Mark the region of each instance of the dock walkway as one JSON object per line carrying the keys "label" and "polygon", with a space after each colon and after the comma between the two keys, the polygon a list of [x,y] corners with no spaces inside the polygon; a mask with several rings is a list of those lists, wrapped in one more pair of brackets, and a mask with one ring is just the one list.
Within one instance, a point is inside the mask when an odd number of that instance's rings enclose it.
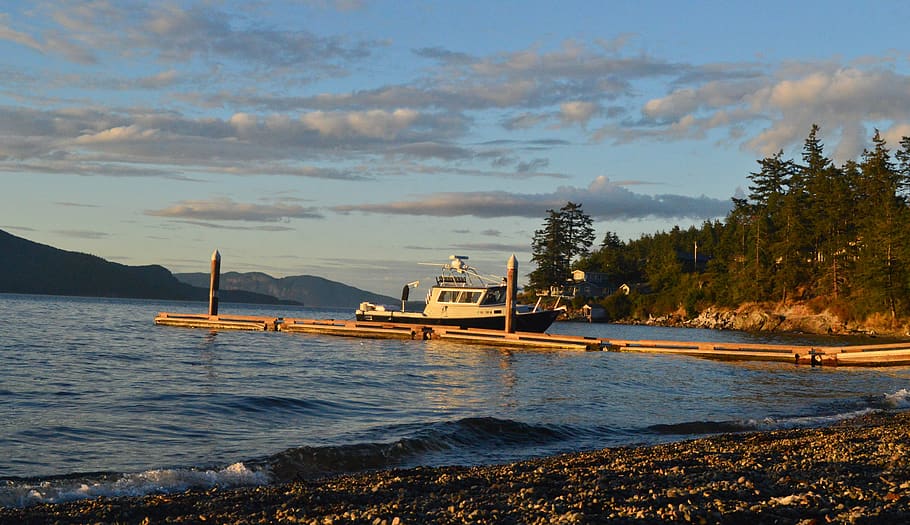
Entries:
{"label": "dock walkway", "polygon": [[422,325],[344,320],[170,313],[162,312],[155,317],[155,325],[228,330],[273,331],[367,338],[391,338],[413,340],[446,340],[464,343],[513,347],[669,354],[675,354],[723,360],[773,361],[815,366],[899,366],[910,365],[910,342],[873,345],[829,346],[787,345],[647,340],[623,340],[543,333],[509,332],[494,330],[468,329],[436,325]]}

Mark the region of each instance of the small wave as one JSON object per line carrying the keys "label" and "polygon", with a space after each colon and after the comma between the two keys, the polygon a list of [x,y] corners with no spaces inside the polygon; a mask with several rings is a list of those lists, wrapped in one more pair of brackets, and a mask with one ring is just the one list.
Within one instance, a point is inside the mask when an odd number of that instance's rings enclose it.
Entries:
{"label": "small wave", "polygon": [[231,487],[263,485],[270,481],[268,473],[261,470],[252,470],[242,463],[236,463],[219,470],[177,469],[160,469],[128,474],[106,474],[78,475],[34,481],[26,480],[8,480],[0,483],[0,506],[11,507],[23,507],[44,503],[58,503],[95,497],[142,496],[150,494],[180,492],[189,489],[205,489],[215,487]]}
{"label": "small wave", "polygon": [[773,417],[769,417],[761,420],[750,420],[750,424],[754,425],[756,430],[775,430],[795,428],[816,428],[835,424],[840,422],[881,411],[874,408],[864,408],[858,410],[826,415],[810,416],[793,416],[777,418]]}
{"label": "small wave", "polygon": [[274,395],[201,394],[195,393],[165,393],[152,396],[138,398],[136,403],[143,406],[158,407],[182,406],[188,410],[217,411],[227,414],[245,413],[250,414],[266,414],[277,417],[283,414],[295,414],[316,417],[324,417],[328,415],[336,415],[343,412],[352,413],[363,408],[354,402],[319,399],[307,399]]}
{"label": "small wave", "polygon": [[891,394],[884,394],[880,401],[884,408],[893,409],[910,409],[910,390],[906,389],[902,389]]}
{"label": "small wave", "polygon": [[317,400],[301,399],[279,396],[228,396],[215,402],[223,405],[227,410],[254,413],[264,412],[271,413],[277,411],[290,413],[295,412],[317,414],[321,414],[336,407],[335,403]]}
{"label": "small wave", "polygon": [[722,433],[742,432],[756,429],[753,425],[748,422],[728,421],[694,421],[672,424],[659,424],[650,426],[646,428],[647,431],[658,434],[671,435],[696,435]]}
{"label": "small wave", "polygon": [[309,479],[333,475],[400,466],[411,462],[425,455],[437,452],[447,452],[446,458],[476,457],[479,451],[492,450],[524,449],[552,443],[571,438],[577,431],[568,427],[535,425],[493,418],[467,418],[452,422],[443,422],[421,427],[408,435],[392,442],[293,448],[270,457],[266,461],[272,474],[278,482],[296,479]]}
{"label": "small wave", "polygon": [[672,424],[661,424],[649,426],[645,430],[652,433],[667,435],[689,435],[693,436],[723,433],[731,433],[755,431],[766,431],[796,428],[816,428],[830,425],[880,411],[875,408],[863,408],[863,409],[833,414],[810,416],[800,416],[768,417],[760,419],[749,419],[737,421],[697,421]]}

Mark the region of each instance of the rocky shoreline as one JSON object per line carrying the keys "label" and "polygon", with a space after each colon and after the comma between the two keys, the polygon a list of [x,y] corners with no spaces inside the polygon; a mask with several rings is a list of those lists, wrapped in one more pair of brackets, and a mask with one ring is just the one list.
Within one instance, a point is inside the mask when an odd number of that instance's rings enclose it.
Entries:
{"label": "rocky shoreline", "polygon": [[824,428],[721,435],[659,446],[614,448],[493,466],[425,468],[386,471],[328,479],[232,490],[189,491],[184,493],[133,498],[104,498],[53,505],[40,505],[22,509],[0,508],[0,523],[212,523],[235,524],[274,523],[338,524],[359,523],[382,525],[425,523],[665,523],[910,523],[910,413],[871,414]]}
{"label": "rocky shoreline", "polygon": [[837,315],[827,310],[816,312],[803,304],[773,305],[751,303],[734,308],[709,307],[694,317],[688,317],[682,311],[660,316],[650,316],[646,320],[632,319],[617,321],[622,324],[642,324],[654,326],[685,327],[719,330],[736,330],[754,332],[775,332],[829,335],[856,335],[894,337],[910,337],[910,326],[905,322],[894,324],[878,318],[861,321],[844,321]]}

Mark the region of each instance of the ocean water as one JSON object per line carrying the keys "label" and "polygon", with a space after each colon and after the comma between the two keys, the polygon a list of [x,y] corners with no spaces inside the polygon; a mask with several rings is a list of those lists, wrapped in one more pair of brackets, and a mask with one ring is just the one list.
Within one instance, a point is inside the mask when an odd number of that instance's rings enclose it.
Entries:
{"label": "ocean water", "polygon": [[[244,486],[393,467],[491,464],[574,451],[682,440],[714,433],[825,425],[869,411],[910,409],[910,368],[815,368],[784,363],[723,362],[669,355],[502,348],[433,341],[377,340],[269,332],[237,332],[153,326],[158,311],[202,313],[206,304],[0,294],[0,506],[19,506],[92,497],[181,491],[191,487]],[[845,344],[859,340],[613,325],[556,322],[549,332],[614,338]],[[223,304],[221,313],[340,319],[351,319],[353,311]]]}

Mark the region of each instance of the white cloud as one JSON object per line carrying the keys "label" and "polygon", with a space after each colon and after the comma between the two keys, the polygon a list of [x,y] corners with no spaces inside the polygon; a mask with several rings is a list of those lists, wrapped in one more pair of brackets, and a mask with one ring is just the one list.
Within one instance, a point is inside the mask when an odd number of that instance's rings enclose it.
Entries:
{"label": "white cloud", "polygon": [[[506,142],[493,149],[468,142],[497,122],[504,137],[517,130],[559,137],[570,124],[592,141],[610,140],[619,143],[700,139],[706,137],[762,155],[799,146],[813,123],[818,123],[831,150],[842,160],[859,155],[876,125],[893,147],[910,121],[910,76],[894,71],[902,62],[882,58],[842,65],[835,60],[779,64],[733,63],[698,64],[672,61],[628,48],[630,35],[589,43],[572,40],[550,47],[540,43],[481,55],[437,47],[418,48],[412,53],[428,66],[393,84],[357,84],[357,89],[310,88],[303,78],[329,79],[355,72],[346,68],[371,54],[380,54],[385,44],[268,25],[252,11],[232,11],[230,3],[47,3],[19,13],[13,26],[10,15],[0,15],[0,38],[51,55],[61,53],[88,67],[76,68],[85,76],[42,71],[6,87],[23,103],[16,107],[0,107],[0,171],[11,171],[23,165],[56,173],[64,157],[79,174],[153,173],[151,165],[166,177],[188,173],[285,174],[349,180],[434,172],[483,177],[536,176],[566,177],[565,166],[523,144]],[[46,93],[61,86],[81,88],[78,99],[56,100]],[[138,64],[149,76],[118,79],[108,71],[133,71]],[[557,152],[574,139],[548,148]],[[142,101],[130,107],[121,101]]]}
{"label": "white cloud", "polygon": [[43,53],[43,46],[35,39],[26,33],[14,30],[8,26],[9,16],[0,12],[0,40],[7,40],[30,48]]}
{"label": "white cloud", "polygon": [[279,202],[268,204],[238,203],[229,198],[218,198],[210,200],[185,200],[163,209],[145,211],[146,215],[161,217],[210,221],[278,222],[285,219],[300,218],[307,219],[322,218],[321,214],[314,208]]}
{"label": "white cloud", "polygon": [[564,186],[551,193],[535,194],[525,194],[500,191],[486,192],[447,192],[425,195],[412,200],[378,204],[358,204],[335,206],[332,210],[342,214],[354,212],[441,217],[472,216],[485,218],[502,217],[522,217],[537,218],[542,217],[547,209],[559,209],[568,201],[582,204],[586,213],[598,219],[613,219],[622,220],[654,217],[665,218],[687,218],[707,220],[727,215],[731,207],[730,201],[715,199],[704,196],[694,197],[670,194],[648,195],[635,193],[627,189],[627,183],[615,183],[602,176],[597,178],[586,188]]}
{"label": "white cloud", "polygon": [[598,112],[599,108],[596,103],[584,101],[571,101],[560,104],[560,117],[564,122],[584,125]]}
{"label": "white cloud", "polygon": [[[892,145],[896,145],[904,125],[910,122],[910,77],[882,67],[878,62],[869,68],[849,67],[832,67],[831,63],[809,64],[783,64],[776,70],[770,70],[763,78],[733,79],[699,83],[694,87],[682,87],[663,97],[650,99],[643,104],[641,111],[645,119],[637,130],[644,136],[665,140],[700,138],[714,130],[726,132],[729,139],[758,154],[767,155],[801,145],[813,123],[819,124],[825,137],[832,144],[836,161],[855,159],[870,142],[872,126],[880,126],[883,121],[893,131],[885,135]],[[610,124],[595,131],[595,137],[622,140],[634,136],[631,129],[622,129]]]}
{"label": "white cloud", "polygon": [[92,144],[103,143],[122,142],[153,139],[160,134],[158,129],[144,129],[135,125],[129,126],[120,126],[108,129],[95,133],[85,134],[76,138],[73,142],[77,144]]}
{"label": "white cloud", "polygon": [[305,126],[318,132],[323,135],[334,137],[341,137],[362,135],[370,138],[387,140],[394,139],[404,130],[415,123],[419,116],[418,112],[408,109],[397,109],[393,111],[375,110],[359,112],[342,112],[330,113],[319,111],[303,115],[300,119]]}
{"label": "white cloud", "polygon": [[138,86],[145,89],[158,89],[170,86],[176,83],[179,77],[179,73],[174,69],[170,69],[148,77],[140,78],[137,83]]}
{"label": "white cloud", "polygon": [[881,135],[888,143],[892,149],[897,149],[902,138],[906,137],[910,137],[910,122],[906,123],[896,124],[886,129],[881,131]]}

